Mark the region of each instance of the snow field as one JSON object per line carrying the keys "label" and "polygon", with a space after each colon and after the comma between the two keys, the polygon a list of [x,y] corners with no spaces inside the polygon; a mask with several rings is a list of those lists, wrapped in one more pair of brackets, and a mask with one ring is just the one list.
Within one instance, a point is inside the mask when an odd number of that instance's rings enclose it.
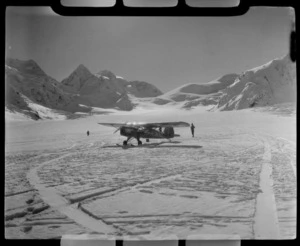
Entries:
{"label": "snow field", "polygon": [[[239,235],[242,239],[257,238],[262,231],[258,231],[254,225],[258,223],[257,214],[261,208],[257,200],[260,194],[268,191],[268,196],[274,197],[275,203],[270,210],[271,216],[279,221],[273,225],[277,228],[279,238],[295,238],[296,197],[295,192],[295,118],[250,111],[205,113],[200,110],[181,114],[167,111],[151,110],[142,114],[138,112],[96,116],[70,121],[12,122],[7,129],[5,194],[6,238],[53,238],[67,234],[96,233],[119,237],[129,236],[159,238],[173,234],[182,239],[194,234],[201,235]],[[124,150],[115,146],[124,139],[117,134],[112,134],[114,129],[98,125],[97,122],[129,121],[161,121],[182,120],[195,123],[195,139],[188,128],[175,129],[181,136],[172,142],[155,140],[146,144],[161,143],[158,145]],[[270,167],[271,176],[261,174],[267,159]],[[272,184],[270,190],[265,190],[260,181],[262,176],[267,178],[266,183]],[[86,137],[86,130],[91,132],[91,136]]]}

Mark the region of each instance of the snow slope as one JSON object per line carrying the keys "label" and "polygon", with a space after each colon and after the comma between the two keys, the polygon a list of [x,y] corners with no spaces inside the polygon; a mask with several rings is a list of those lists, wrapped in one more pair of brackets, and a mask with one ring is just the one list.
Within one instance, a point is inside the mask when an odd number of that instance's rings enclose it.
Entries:
{"label": "snow slope", "polygon": [[194,83],[186,84],[173,90],[168,92],[163,95],[158,97],[160,100],[153,101],[154,103],[161,104],[171,102],[183,102],[183,108],[191,108],[195,106],[202,105],[212,105],[217,104],[218,100],[220,96],[220,91],[224,89],[228,86],[233,83],[238,76],[237,74],[227,74],[215,80],[211,81],[207,83]]}
{"label": "snow slope", "polygon": [[33,75],[40,76],[47,76],[45,73],[38,65],[34,60],[23,61],[16,59],[7,58],[5,62],[8,67],[14,68],[20,72],[20,73]]}
{"label": "snow slope", "polygon": [[288,54],[286,57],[273,60],[268,63],[256,68],[247,71],[240,75],[236,81],[225,89],[216,108],[220,110],[226,110],[241,109],[258,106],[266,106],[281,103],[296,102],[296,64],[291,61]]}
{"label": "snow slope", "polygon": [[[5,104],[8,110],[13,112],[16,111],[32,116],[32,112],[38,116],[39,112],[30,107],[35,104],[51,109],[61,110],[70,112],[87,111],[87,109],[79,106],[74,100],[74,97],[70,94],[64,92],[61,88],[61,84],[54,79],[44,73],[38,65],[33,60],[26,61],[22,61],[15,59],[7,59],[5,67],[5,87],[6,91],[5,96]],[[41,116],[36,118],[42,118]]]}
{"label": "snow slope", "polygon": [[291,61],[288,54],[287,56],[273,60],[261,66],[248,70],[241,74],[228,74],[208,83],[195,84],[186,84],[153,99],[152,102],[159,105],[170,104],[180,104],[182,108],[189,109],[202,105],[212,105],[212,110],[235,110],[262,106],[275,105],[285,103],[296,103],[296,64]]}

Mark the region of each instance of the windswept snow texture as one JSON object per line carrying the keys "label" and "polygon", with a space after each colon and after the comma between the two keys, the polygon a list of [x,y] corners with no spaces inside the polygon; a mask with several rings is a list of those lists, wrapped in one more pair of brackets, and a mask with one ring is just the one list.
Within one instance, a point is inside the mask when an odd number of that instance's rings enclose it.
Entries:
{"label": "windswept snow texture", "polygon": [[[236,235],[244,239],[288,239],[295,238],[296,232],[296,119],[295,114],[281,115],[278,110],[277,115],[249,110],[218,112],[207,112],[205,107],[189,111],[165,106],[159,108],[136,109],[130,112],[120,111],[109,115],[93,116],[70,121],[65,120],[23,121],[10,122],[6,127],[5,162],[5,238],[58,238],[67,234],[99,234],[108,238],[123,238],[127,236],[139,239],[162,239],[174,235],[181,240],[194,235],[207,235],[211,238],[226,239]],[[112,134],[115,129],[97,124],[99,122],[136,122],[183,121],[195,124],[195,137],[192,138],[189,128],[175,128],[175,132],[181,135],[171,142],[167,140],[152,140],[137,148],[123,149],[115,145],[125,139],[118,134]],[[90,130],[90,136],[86,135],[86,130]]]}
{"label": "windswept snow texture", "polygon": [[221,110],[228,110],[249,108],[259,106],[266,106],[281,103],[296,102],[296,64],[291,61],[288,55],[280,59],[276,59],[264,65],[247,71],[240,75],[236,81],[224,90],[219,102],[217,108]]}

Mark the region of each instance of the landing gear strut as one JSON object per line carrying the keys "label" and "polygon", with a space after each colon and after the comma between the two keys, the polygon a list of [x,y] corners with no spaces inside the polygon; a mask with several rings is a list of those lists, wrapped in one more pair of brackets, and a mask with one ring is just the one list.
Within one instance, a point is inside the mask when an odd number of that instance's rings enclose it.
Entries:
{"label": "landing gear strut", "polygon": [[[123,146],[127,146],[129,141],[132,137],[128,137],[126,141],[125,139],[123,142]],[[142,145],[142,141],[138,138],[137,139],[138,145]]]}
{"label": "landing gear strut", "polygon": [[128,142],[131,138],[132,137],[128,137],[126,141],[125,139],[123,142],[123,146],[125,146],[129,143]]}
{"label": "landing gear strut", "polygon": [[136,137],[138,144],[138,145],[142,145],[142,141],[140,141],[140,134],[141,133],[137,132],[137,136]]}

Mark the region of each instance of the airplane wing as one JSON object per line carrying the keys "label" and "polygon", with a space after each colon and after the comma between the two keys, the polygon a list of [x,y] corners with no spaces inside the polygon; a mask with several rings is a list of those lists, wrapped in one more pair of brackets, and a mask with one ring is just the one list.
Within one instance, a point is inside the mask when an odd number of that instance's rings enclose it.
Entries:
{"label": "airplane wing", "polygon": [[146,123],[142,125],[142,126],[146,128],[150,128],[167,127],[189,127],[190,125],[189,123],[183,122],[162,122],[160,123]]}
{"label": "airplane wing", "polygon": [[124,126],[133,128],[137,128],[137,129],[144,126],[144,123],[128,122],[126,123],[98,123],[98,124],[106,126],[112,126],[110,127],[120,128]]}
{"label": "airplane wing", "polygon": [[190,125],[189,123],[183,122],[170,122],[152,123],[143,123],[129,122],[127,123],[98,123],[98,124],[106,126],[110,126],[112,127],[119,128],[123,126],[131,127],[135,128],[146,127],[144,128],[149,128],[168,127],[189,127]]}
{"label": "airplane wing", "polygon": [[127,126],[126,125],[125,123],[98,123],[98,124],[106,126],[111,126],[112,127],[119,128],[123,126]]}

